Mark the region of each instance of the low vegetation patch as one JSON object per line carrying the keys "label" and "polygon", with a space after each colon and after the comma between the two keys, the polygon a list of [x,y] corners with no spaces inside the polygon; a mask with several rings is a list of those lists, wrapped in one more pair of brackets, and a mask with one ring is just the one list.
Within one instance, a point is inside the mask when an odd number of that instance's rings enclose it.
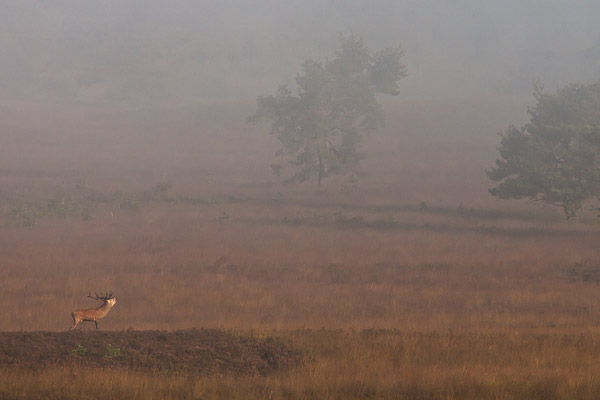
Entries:
{"label": "low vegetation patch", "polygon": [[206,329],[168,332],[164,331],[77,332],[28,332],[0,333],[0,367],[35,369],[53,366],[70,366],[99,368],[116,367],[124,367],[138,371],[168,373],[180,373],[204,376],[217,375],[267,375],[275,371],[284,370],[300,364],[305,355],[302,351],[292,348],[286,341],[276,338],[261,339],[248,335],[237,335],[228,331]]}

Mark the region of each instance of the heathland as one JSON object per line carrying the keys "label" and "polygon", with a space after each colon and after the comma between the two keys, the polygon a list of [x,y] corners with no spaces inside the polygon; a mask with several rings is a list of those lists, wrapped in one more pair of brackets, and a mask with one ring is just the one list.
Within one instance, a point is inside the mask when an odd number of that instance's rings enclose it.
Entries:
{"label": "heathland", "polygon": [[[503,202],[490,197],[485,171],[496,159],[497,132],[526,120],[526,98],[386,102],[387,127],[364,140],[366,177],[354,187],[326,181],[324,186],[282,184],[271,173],[269,165],[278,147],[265,126],[246,124],[245,117],[253,112],[253,104],[213,103],[184,108],[129,110],[66,109],[7,104],[0,110],[0,283],[0,398],[126,398],[130,399],[221,398],[592,399],[600,398],[600,307],[597,294],[600,280],[599,224],[590,204],[577,221],[565,222],[560,210],[524,202]],[[85,297],[90,292],[111,290],[119,301],[94,333],[91,322],[80,331],[69,333],[72,309],[98,305]]]}

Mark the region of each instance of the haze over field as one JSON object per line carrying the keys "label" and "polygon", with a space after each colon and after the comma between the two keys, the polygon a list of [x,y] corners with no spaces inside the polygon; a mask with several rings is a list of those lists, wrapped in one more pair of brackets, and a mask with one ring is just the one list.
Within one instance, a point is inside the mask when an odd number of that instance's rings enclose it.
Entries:
{"label": "haze over field", "polygon": [[[306,398],[585,399],[600,399],[600,262],[598,204],[600,191],[600,57],[599,0],[223,0],[0,0],[0,309],[0,398],[121,399],[302,399]],[[88,319],[69,332],[77,315]]]}
{"label": "haze over field", "polygon": [[539,79],[552,89],[570,82],[587,82],[596,80],[600,74],[600,27],[597,23],[600,4],[592,0],[571,1],[521,1],[478,0],[394,1],[334,0],[320,1],[230,0],[221,2],[176,0],[167,2],[153,0],[59,1],[47,2],[24,0],[0,2],[0,99],[11,100],[131,106],[185,104],[203,99],[254,98],[257,94],[270,92],[280,84],[290,82],[303,60],[310,58],[322,61],[337,49],[339,33],[352,33],[363,38],[368,47],[374,49],[403,45],[409,76],[402,82],[401,99],[512,95],[527,96],[531,93],[531,80]]}
{"label": "haze over field", "polygon": [[[144,175],[148,181],[171,180],[176,188],[184,176],[213,176],[212,181],[246,182],[277,181],[269,167],[276,149],[276,139],[267,135],[267,125],[247,125],[244,119],[255,111],[257,95],[273,93],[281,83],[295,89],[294,78],[308,57],[322,62],[335,56],[340,34],[357,34],[371,51],[402,45],[408,75],[399,81],[399,96],[378,96],[385,107],[387,126],[365,139],[365,169],[375,186],[401,188],[403,195],[397,201],[457,203],[466,197],[479,204],[488,197],[485,171],[496,158],[497,133],[513,123],[518,126],[527,120],[527,106],[533,105],[532,80],[539,79],[550,91],[570,82],[592,82],[600,76],[600,28],[595,18],[600,12],[600,5],[594,1],[480,1],[472,0],[423,2],[401,1],[227,1],[221,2],[132,0],[83,2],[0,1],[0,101],[1,169],[11,176],[43,171],[60,179],[75,175],[93,181],[100,171],[117,185],[136,185]],[[14,195],[16,189],[8,183],[3,186],[6,195]],[[419,187],[406,190],[408,183]]]}

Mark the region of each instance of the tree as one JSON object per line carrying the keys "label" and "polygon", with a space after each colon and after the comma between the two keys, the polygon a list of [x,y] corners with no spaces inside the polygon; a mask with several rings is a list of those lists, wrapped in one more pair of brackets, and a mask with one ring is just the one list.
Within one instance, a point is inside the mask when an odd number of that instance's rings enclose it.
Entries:
{"label": "tree", "polygon": [[561,207],[567,220],[575,218],[586,200],[600,197],[600,82],[591,85],[571,84],[559,89],[553,94],[546,93],[539,84],[535,85],[534,96],[538,104],[529,110],[530,122],[519,129],[512,126],[501,134],[501,142],[498,148],[500,155],[495,164],[486,174],[499,185],[489,190],[492,195],[503,199],[526,198]]}
{"label": "tree", "polygon": [[[320,187],[324,178],[339,175],[354,180],[362,175],[361,166],[361,143],[363,135],[384,125],[383,109],[376,99],[376,93],[398,95],[398,80],[406,75],[406,68],[400,63],[401,47],[385,49],[372,55],[360,39],[352,35],[348,37],[340,36],[340,47],[334,59],[321,63],[310,59],[304,62],[301,73],[296,76],[297,93],[292,92],[287,86],[281,86],[274,95],[257,97],[257,112],[248,118],[250,122],[265,120],[272,122],[270,134],[275,135],[282,146],[275,155],[289,159],[289,164],[296,170],[286,181],[304,182],[315,178]],[[283,163],[276,163],[272,165],[274,174],[279,175],[284,167]]]}

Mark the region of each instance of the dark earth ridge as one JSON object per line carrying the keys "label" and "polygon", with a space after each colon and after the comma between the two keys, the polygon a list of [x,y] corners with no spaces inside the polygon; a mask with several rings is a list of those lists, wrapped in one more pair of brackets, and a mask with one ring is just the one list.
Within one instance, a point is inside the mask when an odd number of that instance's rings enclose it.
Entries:
{"label": "dark earth ridge", "polygon": [[266,375],[299,365],[305,357],[304,352],[294,348],[280,338],[258,338],[251,335],[239,335],[230,331],[214,329],[193,329],[180,331],[94,331],[50,332],[41,331],[27,332],[0,332],[0,367],[23,368],[39,368],[51,366],[75,366],[99,368],[114,367],[122,367],[135,370],[208,376],[215,375]]}

